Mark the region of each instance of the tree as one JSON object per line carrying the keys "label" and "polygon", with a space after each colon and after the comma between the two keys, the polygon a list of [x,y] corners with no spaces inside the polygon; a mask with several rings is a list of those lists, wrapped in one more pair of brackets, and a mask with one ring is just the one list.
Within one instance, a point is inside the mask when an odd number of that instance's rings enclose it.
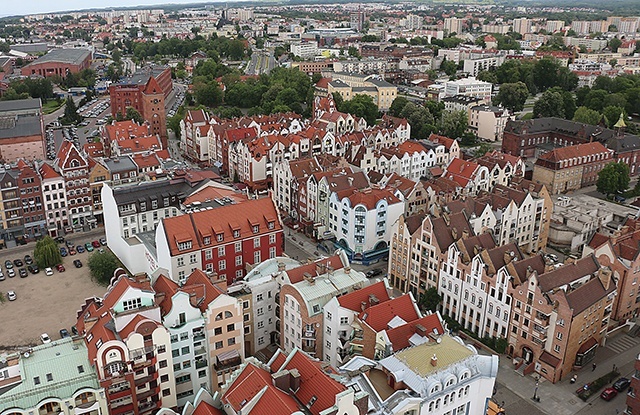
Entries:
{"label": "tree", "polygon": [[580,106],[575,112],[573,119],[573,121],[581,122],[582,123],[594,125],[598,125],[602,117],[602,116],[598,111],[592,110],[584,106]]}
{"label": "tree", "polygon": [[34,260],[40,268],[52,267],[63,262],[58,245],[50,236],[46,236],[37,242],[34,252]]}
{"label": "tree", "polygon": [[119,112],[116,116],[116,120],[118,121],[131,120],[137,123],[138,124],[143,124],[145,120],[144,119],[140,113],[133,107],[130,106],[126,108],[126,111],[124,116],[120,113]]}
{"label": "tree", "polygon": [[627,190],[630,179],[629,174],[630,170],[627,164],[620,162],[611,162],[604,167],[598,174],[598,179],[596,185],[598,191],[608,197],[609,195],[614,194],[621,193]]}
{"label": "tree", "polygon": [[439,127],[439,131],[443,136],[454,138],[462,138],[468,126],[468,117],[466,111],[444,111],[440,119]]}
{"label": "tree", "polygon": [[608,106],[603,109],[602,113],[606,123],[607,123],[607,127],[612,128],[617,123],[622,113],[624,117],[624,108],[617,106]]}
{"label": "tree", "polygon": [[616,53],[617,52],[619,47],[622,45],[622,41],[616,37],[615,37],[610,40],[608,45],[612,52]]}
{"label": "tree", "polygon": [[206,82],[208,83],[200,82],[194,85],[194,95],[196,100],[199,104],[204,105],[208,107],[214,107],[218,105],[222,102],[223,98],[223,94],[216,81]]}
{"label": "tree", "polygon": [[432,132],[436,131],[435,121],[434,117],[428,109],[410,102],[408,102],[404,107],[400,113],[399,116],[406,119],[411,127],[411,139],[426,139]]}
{"label": "tree", "polygon": [[392,103],[389,109],[389,111],[390,115],[394,116],[399,117],[401,112],[409,101],[407,98],[401,96],[397,96]]}
{"label": "tree", "polygon": [[501,85],[500,90],[494,101],[497,104],[501,104],[506,108],[514,112],[523,110],[526,100],[529,95],[528,87],[522,82],[518,82],[516,83],[508,83]]}
{"label": "tree", "polygon": [[483,142],[478,145],[474,150],[473,155],[475,157],[479,157],[483,156],[492,149],[491,145]]}
{"label": "tree", "polygon": [[565,115],[564,110],[564,102],[563,97],[558,91],[545,91],[542,95],[535,103],[533,109],[533,118],[552,117],[564,118]]}
{"label": "tree", "polygon": [[358,94],[351,99],[342,103],[341,107],[338,107],[339,111],[348,113],[355,116],[362,117],[365,119],[368,125],[374,125],[378,116],[378,107],[374,102],[372,97],[368,95]]}
{"label": "tree", "polygon": [[114,275],[115,270],[120,267],[119,261],[111,251],[105,251],[103,252],[95,252],[91,254],[88,260],[88,265],[92,277],[101,284],[105,285],[109,284],[110,280]]}
{"label": "tree", "polygon": [[419,304],[422,309],[428,310],[432,312],[436,312],[439,306],[442,301],[442,296],[438,292],[437,287],[431,287],[424,292],[424,293],[420,295]]}
{"label": "tree", "polygon": [[445,57],[442,62],[440,66],[440,70],[444,72],[448,75],[451,76],[455,74],[457,72],[458,66],[454,61],[450,61],[445,58],[447,57]]}
{"label": "tree", "polygon": [[63,119],[63,123],[76,123],[81,121],[82,117],[77,113],[77,109],[73,100],[70,96],[66,101],[64,114]]}

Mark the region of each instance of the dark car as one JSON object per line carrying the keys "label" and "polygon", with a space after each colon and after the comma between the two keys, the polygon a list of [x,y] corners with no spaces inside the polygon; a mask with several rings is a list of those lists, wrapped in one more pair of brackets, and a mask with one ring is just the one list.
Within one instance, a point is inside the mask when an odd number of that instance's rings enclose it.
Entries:
{"label": "dark car", "polygon": [[608,401],[612,399],[617,396],[618,392],[617,390],[611,387],[610,387],[608,388],[607,388],[602,392],[600,396],[603,400]]}
{"label": "dark car", "polygon": [[31,256],[30,255],[26,255],[24,258],[24,262],[28,265],[29,265],[33,264],[33,260]]}
{"label": "dark car", "polygon": [[24,264],[22,260],[20,259],[15,259],[13,262],[16,267],[22,267]]}
{"label": "dark car", "polygon": [[59,243],[63,243],[65,242],[65,238],[61,236],[57,236],[59,237],[54,238],[55,242]]}
{"label": "dark car", "polygon": [[61,247],[60,249],[60,253],[62,257],[66,257],[68,254],[67,249],[65,247]]}
{"label": "dark car", "polygon": [[24,268],[20,268],[19,271],[19,276],[22,278],[26,278],[28,275],[28,273],[26,269]]}
{"label": "dark car", "polygon": [[82,262],[78,259],[77,259],[73,261],[74,266],[77,268],[81,268],[83,266]]}
{"label": "dark car", "polygon": [[59,330],[59,333],[62,339],[63,338],[70,337],[70,335],[67,329],[65,328]]}
{"label": "dark car", "polygon": [[628,389],[630,385],[631,381],[627,378],[622,377],[617,380],[617,381],[613,383],[613,388],[617,390],[618,392],[622,392]]}
{"label": "dark car", "polygon": [[27,269],[33,274],[37,274],[40,271],[37,265],[28,265]]}
{"label": "dark car", "polygon": [[84,253],[85,250],[83,246],[82,245],[78,245],[76,248],[77,253]]}
{"label": "dark car", "polygon": [[67,240],[65,243],[65,245],[69,248],[73,247],[74,245],[74,243],[72,242]]}
{"label": "dark car", "polygon": [[382,270],[380,269],[374,269],[367,272],[366,275],[367,278],[372,278],[382,274]]}
{"label": "dark car", "polygon": [[5,264],[5,268],[8,270],[13,268],[14,267],[13,263],[9,260],[6,260],[4,264]]}

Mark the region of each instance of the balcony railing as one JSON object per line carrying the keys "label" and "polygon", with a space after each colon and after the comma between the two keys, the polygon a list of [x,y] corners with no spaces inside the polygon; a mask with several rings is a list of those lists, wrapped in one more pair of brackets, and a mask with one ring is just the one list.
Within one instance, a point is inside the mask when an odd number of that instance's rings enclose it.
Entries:
{"label": "balcony railing", "polygon": [[195,365],[196,363],[196,368],[199,369],[206,367],[207,367],[208,363],[206,359],[201,359],[203,360],[196,360]]}
{"label": "balcony railing", "polygon": [[205,339],[205,334],[203,333],[197,333],[199,334],[194,334],[193,339],[195,341],[201,340]]}
{"label": "balcony railing", "polygon": [[316,336],[316,330],[314,329],[310,329],[312,330],[305,329],[303,334],[303,338],[306,339],[311,339],[315,340]]}
{"label": "balcony railing", "polygon": [[196,356],[201,355],[206,353],[206,349],[204,347],[201,347],[194,349],[194,353]]}

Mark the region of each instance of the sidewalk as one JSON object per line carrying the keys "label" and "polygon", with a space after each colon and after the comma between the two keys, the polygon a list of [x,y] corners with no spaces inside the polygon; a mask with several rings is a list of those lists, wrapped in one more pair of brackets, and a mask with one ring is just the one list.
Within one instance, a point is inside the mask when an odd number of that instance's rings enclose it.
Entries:
{"label": "sidewalk", "polygon": [[[570,384],[571,375],[567,375],[563,381],[553,384],[543,378],[539,381],[537,395],[541,400],[535,403],[532,399],[536,386],[537,373],[524,377],[516,372],[510,359],[505,356],[500,356],[500,365],[497,382],[533,404],[544,413],[551,415],[572,415],[586,407],[599,398],[599,393],[593,395],[585,403],[574,393],[580,386],[593,381],[611,371],[615,363],[622,377],[628,377],[634,370],[634,364],[640,350],[640,345],[618,354],[605,347],[599,349],[594,360],[597,366],[595,371],[592,371],[591,365],[577,372],[571,372],[578,374],[578,382]],[[608,340],[614,340],[617,335]]]}

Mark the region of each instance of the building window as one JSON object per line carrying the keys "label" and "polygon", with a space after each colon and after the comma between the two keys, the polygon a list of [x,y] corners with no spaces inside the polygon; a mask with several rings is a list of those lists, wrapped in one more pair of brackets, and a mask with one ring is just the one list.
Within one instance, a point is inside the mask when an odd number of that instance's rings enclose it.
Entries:
{"label": "building window", "polygon": [[225,270],[226,268],[226,260],[220,260],[219,263],[219,270]]}
{"label": "building window", "polygon": [[205,249],[205,259],[207,260],[211,260],[213,256],[212,254],[212,250],[211,249],[207,249],[206,251]]}
{"label": "building window", "polygon": [[261,252],[259,251],[255,251],[254,254],[254,264],[256,264],[260,262],[261,260]]}
{"label": "building window", "polygon": [[218,256],[221,257],[225,256],[225,247],[223,246],[219,247],[218,248]]}
{"label": "building window", "polygon": [[178,249],[181,251],[189,249],[193,248],[192,247],[192,242],[190,241],[186,241],[188,242],[184,242],[178,243]]}
{"label": "building window", "polygon": [[260,247],[260,238],[258,237],[259,238],[254,238],[253,242],[254,248],[256,248]]}
{"label": "building window", "polygon": [[242,243],[240,242],[235,242],[235,252],[237,253],[242,252]]}
{"label": "building window", "polygon": [[141,308],[140,307],[142,306],[141,298],[135,298],[137,299],[125,300],[123,303],[123,307],[124,311]]}
{"label": "building window", "polygon": [[340,323],[341,325],[345,325],[349,324],[348,319],[348,317],[341,317],[340,319]]}
{"label": "building window", "polygon": [[270,234],[269,237],[269,242],[270,244],[274,244],[276,241],[276,235],[274,234]]}
{"label": "building window", "polygon": [[235,265],[237,266],[241,266],[242,264],[242,257],[243,256],[239,255],[235,257]]}

